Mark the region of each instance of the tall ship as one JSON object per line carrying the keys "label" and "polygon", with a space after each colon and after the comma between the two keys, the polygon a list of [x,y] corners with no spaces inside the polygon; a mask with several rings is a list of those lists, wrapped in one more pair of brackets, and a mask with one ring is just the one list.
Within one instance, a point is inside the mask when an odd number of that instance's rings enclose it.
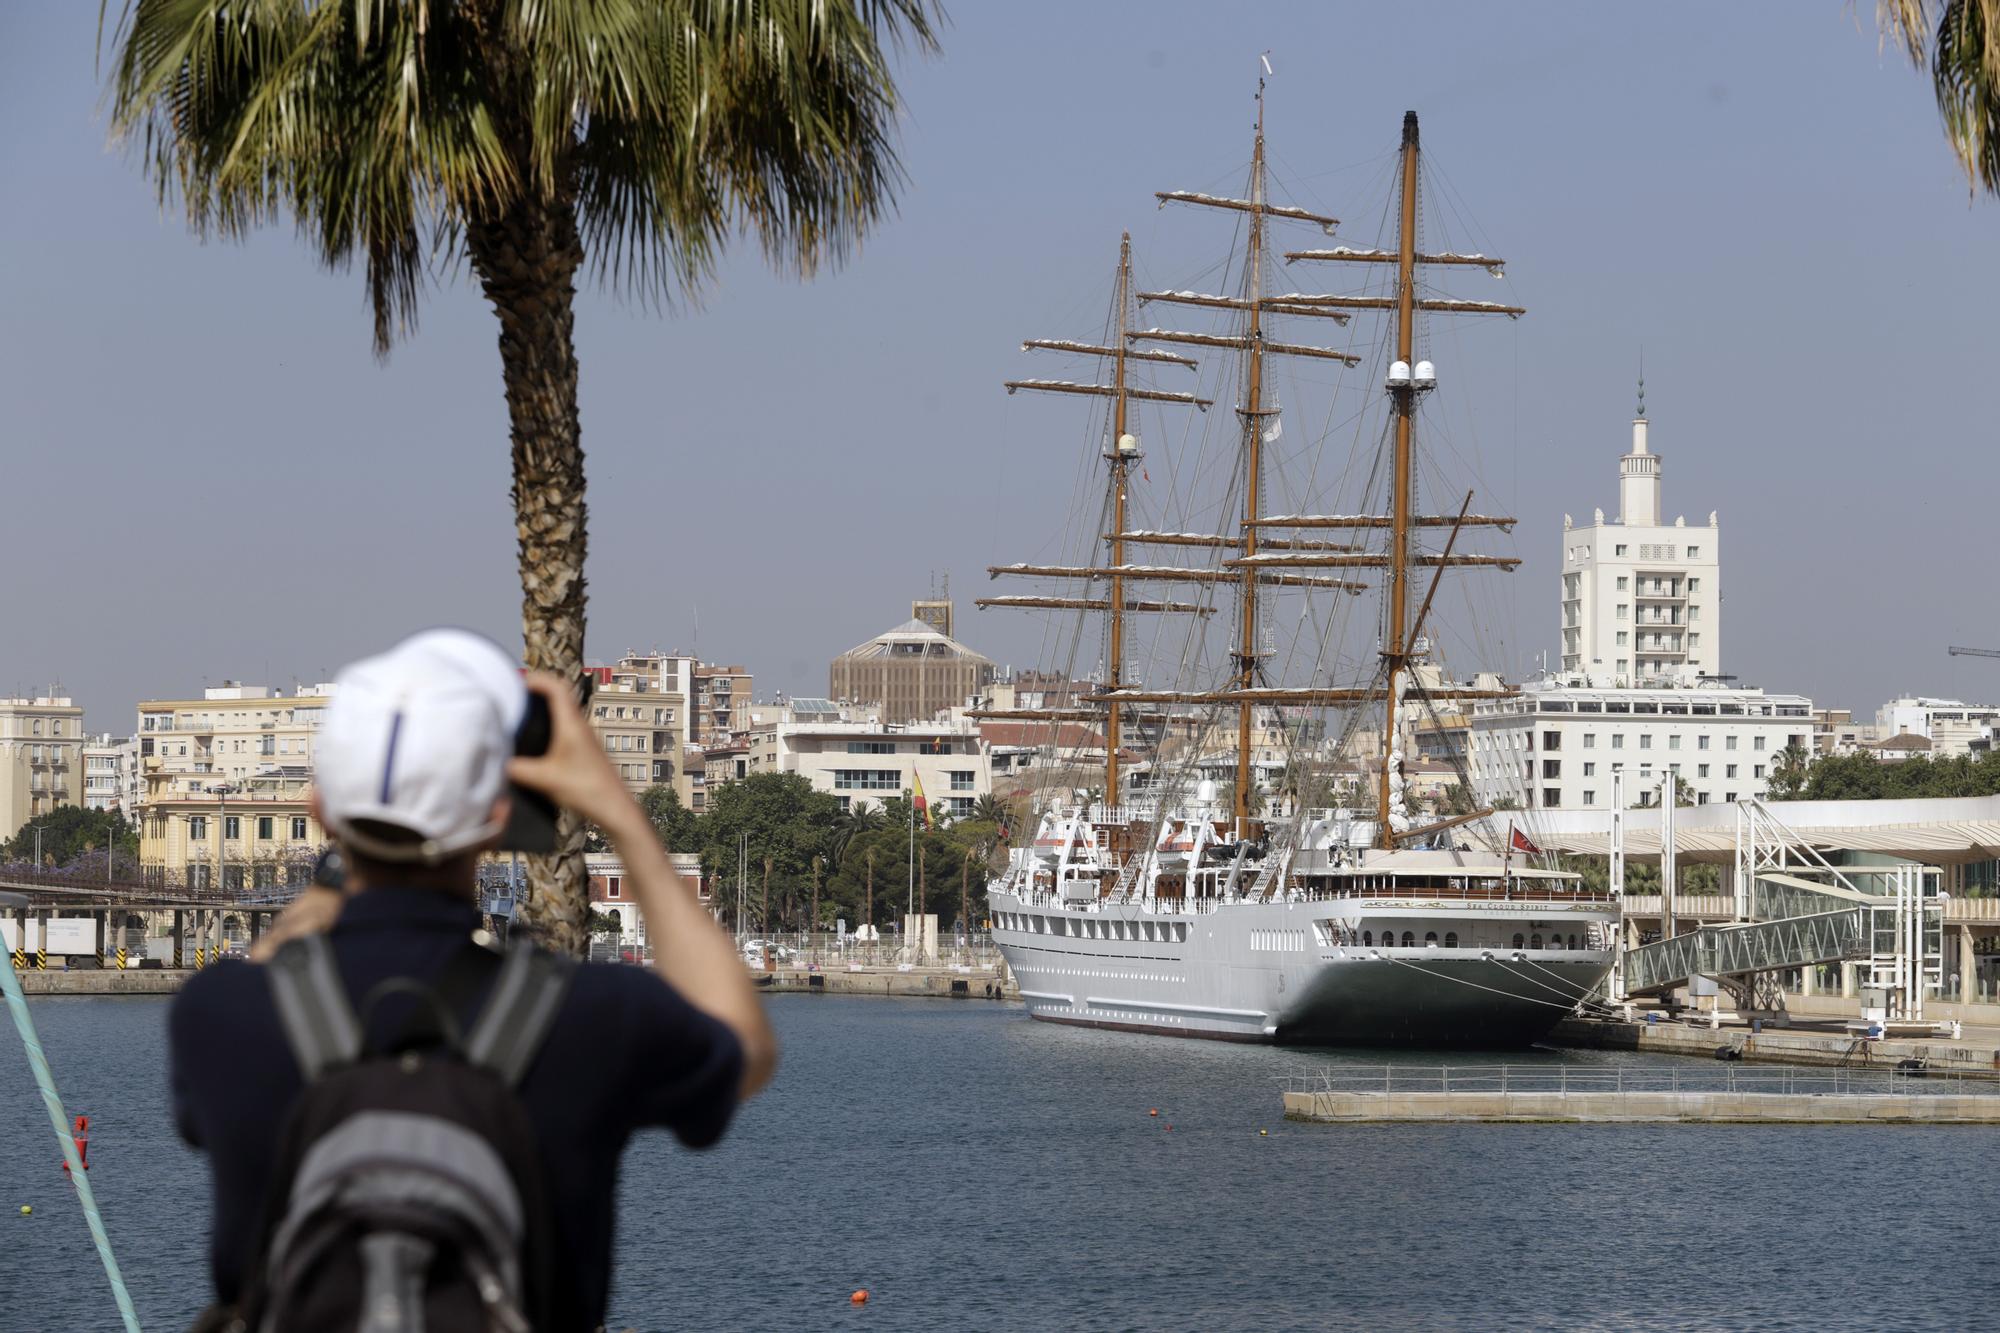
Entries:
{"label": "tall ship", "polygon": [[[1522,315],[1521,307],[1445,295],[1431,284],[1461,273],[1503,273],[1498,258],[1424,244],[1424,175],[1416,113],[1406,113],[1380,245],[1283,251],[1284,263],[1330,264],[1358,278],[1359,292],[1274,292],[1272,228],[1295,223],[1334,234],[1337,218],[1270,199],[1261,80],[1251,167],[1242,197],[1164,190],[1158,202],[1229,214],[1237,232],[1215,291],[1135,291],[1129,232],[1121,244],[1111,313],[1098,339],[1028,339],[1023,350],[1090,359],[1093,379],[1014,379],[1006,388],[1092,399],[1090,464],[1104,485],[1068,538],[1071,563],[1016,563],[989,572],[1053,587],[980,599],[979,605],[1049,612],[1049,635],[1073,676],[1090,627],[1102,627],[1091,687],[1039,708],[995,707],[982,715],[1048,724],[1049,748],[1102,746],[1102,771],[1053,768],[988,894],[990,924],[1034,1019],[1214,1039],[1323,1045],[1518,1046],[1538,1039],[1596,989],[1613,967],[1617,904],[1573,873],[1539,861],[1526,834],[1474,806],[1462,752],[1454,792],[1418,801],[1399,746],[1405,720],[1512,693],[1497,682],[1451,684],[1438,667],[1446,575],[1512,569],[1519,559],[1460,550],[1464,539],[1514,522],[1475,510],[1475,490],[1453,506],[1418,497],[1459,492],[1434,483],[1458,448],[1422,449],[1436,375],[1427,353],[1433,317]],[[1347,466],[1325,467],[1333,431],[1286,434],[1280,387],[1299,399],[1328,385],[1276,371],[1281,363],[1333,375],[1361,366],[1366,404],[1325,418],[1357,423]],[[1187,439],[1150,466],[1136,430],[1139,410],[1186,417]],[[1216,332],[1138,325],[1137,309],[1187,307],[1224,321]],[[1278,336],[1293,320],[1341,330],[1355,322],[1348,349]],[[1194,375],[1194,388],[1159,386],[1166,374]],[[1195,444],[1195,422],[1214,418],[1218,428]],[[1233,421],[1208,409],[1233,394]],[[1204,376],[1203,351],[1225,358]]]}

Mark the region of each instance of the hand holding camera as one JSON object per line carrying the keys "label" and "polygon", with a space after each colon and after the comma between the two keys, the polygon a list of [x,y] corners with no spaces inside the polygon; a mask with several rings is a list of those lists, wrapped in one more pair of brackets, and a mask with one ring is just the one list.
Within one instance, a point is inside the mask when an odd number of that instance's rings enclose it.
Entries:
{"label": "hand holding camera", "polygon": [[598,738],[575,701],[572,687],[558,676],[533,671],[524,678],[531,704],[530,728],[537,725],[535,715],[547,710],[547,745],[539,754],[526,737],[506,769],[510,782],[580,816],[612,835],[641,814],[604,752]]}

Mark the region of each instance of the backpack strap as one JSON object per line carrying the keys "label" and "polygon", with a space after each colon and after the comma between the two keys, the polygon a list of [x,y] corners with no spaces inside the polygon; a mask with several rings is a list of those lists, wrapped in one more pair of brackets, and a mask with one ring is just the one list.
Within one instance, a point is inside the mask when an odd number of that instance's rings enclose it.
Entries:
{"label": "backpack strap", "polygon": [[266,967],[280,1022],[305,1081],[310,1082],[330,1067],[352,1062],[362,1050],[363,1034],[340,978],[330,942],[321,934],[310,934],[284,944]]}
{"label": "backpack strap", "polygon": [[488,997],[466,1041],[466,1059],[496,1073],[510,1086],[516,1087],[537,1054],[561,1006],[575,966],[571,959],[535,948],[531,942],[521,941],[510,946]]}

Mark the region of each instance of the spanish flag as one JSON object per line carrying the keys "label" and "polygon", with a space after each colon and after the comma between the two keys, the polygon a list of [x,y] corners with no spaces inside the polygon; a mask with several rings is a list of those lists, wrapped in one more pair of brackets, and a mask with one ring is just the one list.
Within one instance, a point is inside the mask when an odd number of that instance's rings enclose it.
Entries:
{"label": "spanish flag", "polygon": [[914,788],[914,810],[921,815],[927,832],[933,830],[933,820],[929,805],[921,784],[920,778],[913,769],[912,776]]}

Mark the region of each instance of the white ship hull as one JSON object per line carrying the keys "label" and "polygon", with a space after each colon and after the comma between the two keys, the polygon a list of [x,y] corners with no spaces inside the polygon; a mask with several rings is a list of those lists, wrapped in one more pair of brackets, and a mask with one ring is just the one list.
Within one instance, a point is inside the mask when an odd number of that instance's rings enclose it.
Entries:
{"label": "white ship hull", "polygon": [[1203,1038],[1319,1045],[1406,1045],[1444,1048],[1524,1046],[1544,1035],[1610,973],[1616,911],[1601,900],[1571,902],[1445,901],[1339,898],[1220,902],[1177,913],[1109,902],[1074,905],[1027,899],[997,884],[988,895],[995,934],[1033,1017],[1049,1021]]}

